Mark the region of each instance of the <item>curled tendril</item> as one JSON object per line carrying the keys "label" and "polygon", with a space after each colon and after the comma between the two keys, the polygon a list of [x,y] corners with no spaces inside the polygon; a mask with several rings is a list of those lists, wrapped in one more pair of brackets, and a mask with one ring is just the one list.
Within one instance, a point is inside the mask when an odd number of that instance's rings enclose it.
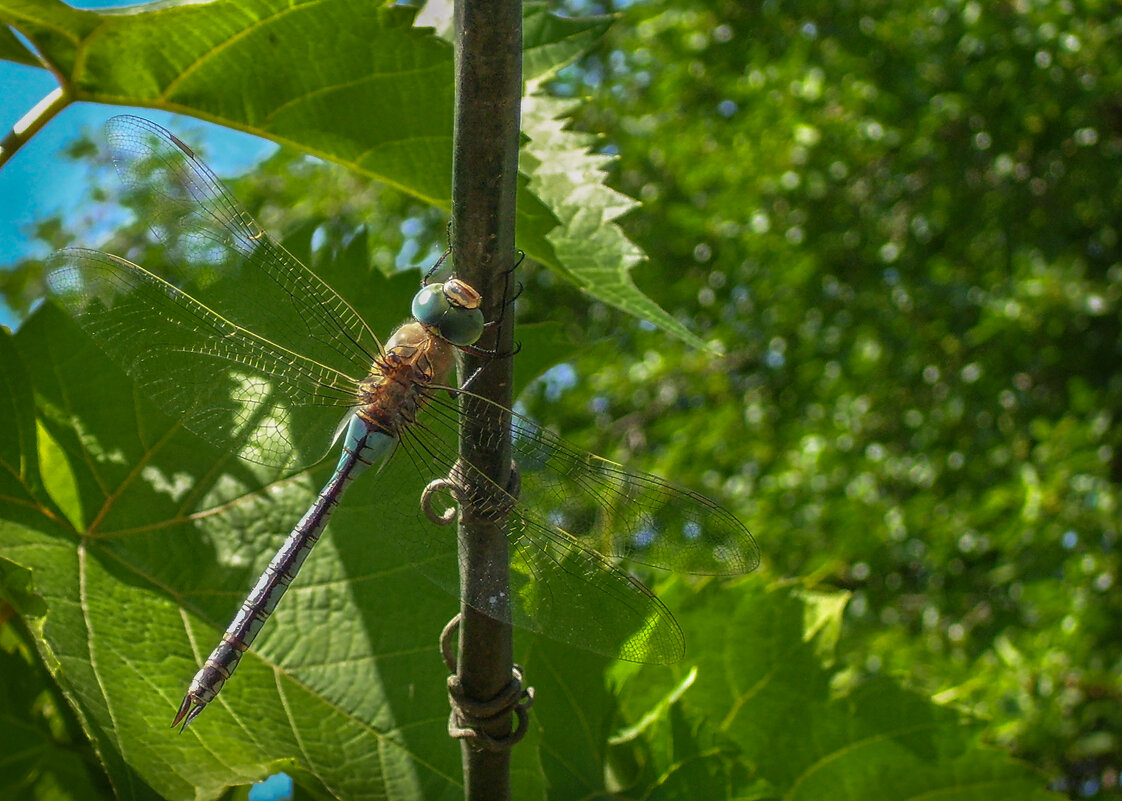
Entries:
{"label": "curled tendril", "polygon": [[421,509],[427,519],[437,525],[448,525],[455,519],[457,512],[456,506],[450,505],[441,512],[437,512],[433,507],[434,495],[439,492],[447,492],[458,506],[461,502],[461,486],[455,481],[448,478],[441,478],[431,481],[422,491],[420,502]]}
{"label": "curled tendril", "polygon": [[442,630],[440,637],[440,645],[442,657],[449,671],[453,674],[457,672],[456,649],[456,638],[458,634],[461,618],[461,614],[457,613]]}
{"label": "curled tendril", "polygon": [[[461,617],[458,613],[450,620],[441,633],[440,646],[445,663],[451,673],[447,680],[451,711],[448,723],[448,732],[451,738],[468,740],[474,748],[498,751],[510,749],[524,737],[528,728],[528,713],[534,702],[535,691],[533,687],[523,687],[524,676],[522,667],[516,664],[512,665],[512,678],[510,683],[491,700],[482,702],[468,698],[457,675],[456,643]],[[483,727],[488,721],[512,711],[518,720],[515,730],[504,736],[497,737],[486,732]]]}
{"label": "curled tendril", "polygon": [[494,522],[500,520],[510,512],[520,491],[520,475],[516,466],[512,459],[510,478],[506,490],[500,490],[496,487],[485,495],[477,493],[480,497],[470,496],[465,488],[468,472],[460,460],[455,463],[448,477],[436,479],[430,482],[422,492],[420,502],[422,511],[428,520],[438,525],[448,525],[456,518],[457,508],[450,506],[442,512],[437,512],[433,507],[434,495],[439,492],[448,492],[457,507],[464,507],[466,501],[470,512],[477,519]]}
{"label": "curled tendril", "polygon": [[[535,692],[533,687],[523,687],[523,672],[521,666],[514,664],[512,668],[512,677],[508,685],[493,698],[486,701],[478,701],[468,697],[458,677],[454,675],[448,677],[448,688],[451,711],[448,723],[449,737],[468,741],[476,750],[507,751],[521,741],[528,729],[529,709],[533,706]],[[491,735],[483,729],[488,722],[513,712],[518,720],[514,731],[502,736]]]}

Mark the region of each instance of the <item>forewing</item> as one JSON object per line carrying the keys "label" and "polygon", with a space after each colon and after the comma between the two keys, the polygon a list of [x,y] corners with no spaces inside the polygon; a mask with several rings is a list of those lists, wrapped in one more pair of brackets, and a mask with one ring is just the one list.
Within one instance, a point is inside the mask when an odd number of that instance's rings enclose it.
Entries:
{"label": "forewing", "polygon": [[345,373],[365,373],[382,350],[379,340],[350,305],[267,234],[192,149],[162,127],[138,117],[125,115],[108,120],[106,133],[117,170],[140,214],[166,247],[169,263],[160,271],[164,278],[220,315],[282,347]]}
{"label": "forewing", "polygon": [[288,469],[316,462],[328,451],[343,407],[355,403],[355,379],[283,348],[236,325],[162,279],[124,259],[96,251],[71,249],[58,252],[49,260],[48,288],[77,322],[106,350],[156,403],[194,433],[253,462]]}

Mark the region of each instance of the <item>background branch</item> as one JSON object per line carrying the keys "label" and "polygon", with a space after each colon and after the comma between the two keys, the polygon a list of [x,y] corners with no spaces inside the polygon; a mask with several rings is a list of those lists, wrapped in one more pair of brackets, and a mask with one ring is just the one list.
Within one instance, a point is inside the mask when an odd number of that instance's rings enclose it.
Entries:
{"label": "background branch", "polygon": [[60,87],[51,91],[14,125],[0,142],[0,169],[28,141],[71,102],[70,96]]}

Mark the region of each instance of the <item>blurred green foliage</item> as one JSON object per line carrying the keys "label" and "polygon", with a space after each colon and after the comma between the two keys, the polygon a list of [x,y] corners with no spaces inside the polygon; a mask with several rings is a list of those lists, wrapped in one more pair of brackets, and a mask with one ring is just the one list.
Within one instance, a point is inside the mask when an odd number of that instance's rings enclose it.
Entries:
{"label": "blurred green foliage", "polygon": [[[602,151],[613,154],[611,185],[644,201],[623,225],[651,258],[633,274],[642,289],[724,355],[692,350],[646,325],[579,297],[546,271],[524,270],[520,317],[565,321],[576,339],[599,344],[523,396],[529,411],[588,448],[709,492],[750,523],[765,555],[765,571],[853,593],[838,646],[851,684],[882,673],[983,717],[989,740],[1042,767],[1072,797],[1113,797],[1122,763],[1122,597],[1119,593],[1118,482],[1122,475],[1115,415],[1121,394],[1119,313],[1122,271],[1117,228],[1122,214],[1122,26],[1113,3],[856,0],[837,2],[651,1],[616,9],[580,6],[577,11],[620,11],[605,40],[551,85],[555,94],[583,99],[574,126],[603,135]],[[327,270],[323,255],[361,243],[379,268],[422,262],[444,242],[444,217],[401,195],[282,153],[232,188],[271,231],[300,219],[308,232],[306,263]],[[30,267],[18,283],[28,298],[37,295]],[[43,235],[61,246],[62,228],[45,222]]]}
{"label": "blurred green foliage", "polygon": [[531,410],[571,432],[592,412],[600,429],[582,444],[716,494],[754,528],[771,571],[854,591],[841,648],[855,676],[887,672],[989,719],[989,738],[1042,767],[1076,797],[1110,793],[1122,764],[1122,650],[1118,519],[1120,363],[1119,311],[1122,271],[1117,229],[1122,211],[1122,25],[1113,4],[857,0],[845,3],[678,0],[627,7],[598,49],[554,84],[558,93],[587,97],[576,126],[604,134],[604,151],[618,154],[611,183],[645,204],[623,224],[652,260],[635,274],[641,287],[726,355],[712,359],[600,307],[552,301],[538,285],[526,294],[591,338],[611,337],[611,344],[576,362],[572,382],[540,388]]}

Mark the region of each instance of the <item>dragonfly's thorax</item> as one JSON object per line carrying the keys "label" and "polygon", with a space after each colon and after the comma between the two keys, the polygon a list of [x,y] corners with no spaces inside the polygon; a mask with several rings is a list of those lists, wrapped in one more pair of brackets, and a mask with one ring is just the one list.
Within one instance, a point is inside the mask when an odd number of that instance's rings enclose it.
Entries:
{"label": "dragonfly's thorax", "polygon": [[409,322],[397,328],[387,343],[385,355],[376,361],[370,375],[359,383],[358,391],[360,404],[358,413],[369,422],[391,434],[398,435],[402,428],[415,422],[417,412],[424,404],[430,385],[444,383],[454,364],[454,346],[431,334],[421,323]]}

